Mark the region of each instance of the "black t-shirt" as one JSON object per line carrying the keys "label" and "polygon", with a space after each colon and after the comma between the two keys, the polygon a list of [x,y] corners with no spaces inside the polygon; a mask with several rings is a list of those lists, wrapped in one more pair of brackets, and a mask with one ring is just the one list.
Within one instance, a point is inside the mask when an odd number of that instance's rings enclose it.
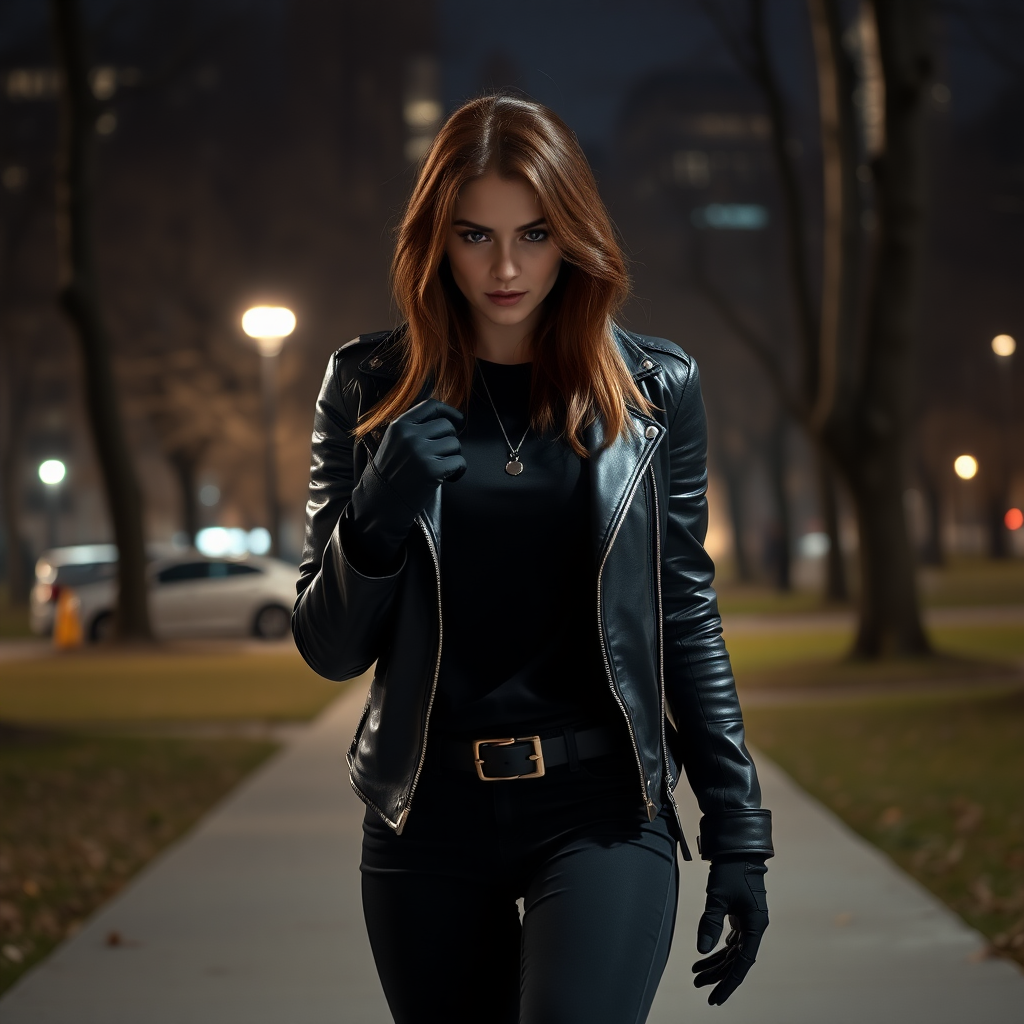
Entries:
{"label": "black t-shirt", "polygon": [[530,428],[519,454],[525,470],[516,477],[504,471],[510,451],[481,380],[482,373],[509,439],[517,444],[528,425],[532,364],[505,365],[479,360],[460,444],[468,469],[460,481],[442,486],[441,564],[443,643],[434,722],[440,733],[477,738],[516,734],[526,727],[533,731],[574,723],[608,721],[611,698],[601,663],[597,636],[596,567],[590,532],[589,465],[557,436],[540,437]]}

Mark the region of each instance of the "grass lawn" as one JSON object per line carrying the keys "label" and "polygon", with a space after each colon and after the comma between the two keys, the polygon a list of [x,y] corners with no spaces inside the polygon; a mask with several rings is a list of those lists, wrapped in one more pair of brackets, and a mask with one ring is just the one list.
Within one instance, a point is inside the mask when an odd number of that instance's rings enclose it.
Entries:
{"label": "grass lawn", "polygon": [[159,733],[180,723],[310,719],[340,693],[343,687],[314,675],[295,652],[211,653],[170,647],[149,652],[86,649],[68,655],[0,662],[0,992],[77,927],[168,843],[175,840],[275,748],[270,742],[236,738],[171,738]]}
{"label": "grass lawn", "polygon": [[[0,991],[4,990],[65,937],[73,934],[88,915],[118,891],[155,853],[174,840],[276,748],[269,742],[235,739],[125,738],[75,735],[4,727],[0,732],[0,949]],[[107,941],[116,945],[120,937],[112,933]]]}
{"label": "grass lawn", "polygon": [[755,707],[745,712],[750,740],[782,766],[794,779],[986,935],[995,951],[1024,962],[1024,692],[1008,694],[892,697],[839,705]]}
{"label": "grass lawn", "polygon": [[312,673],[296,652],[268,653],[184,653],[174,650],[147,652],[84,650],[80,652],[8,662],[0,666],[0,720],[40,723],[107,723],[247,719],[290,720],[311,718],[341,692],[339,686]]}
{"label": "grass lawn", "polygon": [[[952,556],[943,567],[921,567],[918,573],[918,583],[922,604],[927,607],[973,606],[1024,604],[1024,558],[1014,558],[998,561],[980,557]],[[765,584],[740,584],[731,579],[731,566],[726,562],[720,566],[720,575],[716,585],[723,614],[813,613],[818,611],[835,610],[836,606],[825,606],[818,590],[796,590],[781,592]],[[857,567],[855,558],[847,561],[847,579],[856,594]]]}
{"label": "grass lawn", "polygon": [[726,619],[726,639],[739,685],[745,687],[841,686],[936,680],[991,678],[1019,671],[1019,663],[1024,657],[1024,630],[1018,625],[940,627],[929,631],[938,656],[932,659],[896,661],[881,665],[843,660],[852,643],[852,630],[837,628],[794,630],[785,629],[730,633]]}
{"label": "grass lawn", "polygon": [[29,624],[29,613],[27,605],[11,604],[6,583],[0,583],[0,639],[17,638],[27,638],[33,636]]}

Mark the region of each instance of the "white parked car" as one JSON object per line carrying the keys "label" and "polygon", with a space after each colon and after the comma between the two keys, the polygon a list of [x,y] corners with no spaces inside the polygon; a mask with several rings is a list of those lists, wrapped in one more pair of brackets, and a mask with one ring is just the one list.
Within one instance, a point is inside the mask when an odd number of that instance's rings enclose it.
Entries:
{"label": "white parked car", "polygon": [[[272,558],[251,556],[215,558],[189,550],[151,558],[148,568],[150,617],[154,631],[159,638],[217,636],[255,636],[271,640],[288,635],[298,570],[294,565]],[[116,570],[117,551],[113,545],[86,545],[48,550],[36,564],[36,582],[31,594],[30,621],[33,631],[41,635],[52,632],[56,603],[62,588],[71,587],[81,601],[80,612],[84,635],[94,642],[111,636],[117,591]]]}

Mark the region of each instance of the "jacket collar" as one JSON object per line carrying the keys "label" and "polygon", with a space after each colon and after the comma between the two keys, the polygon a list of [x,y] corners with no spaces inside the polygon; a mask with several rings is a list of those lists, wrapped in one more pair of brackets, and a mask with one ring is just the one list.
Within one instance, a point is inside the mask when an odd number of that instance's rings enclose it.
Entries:
{"label": "jacket collar", "polygon": [[[584,436],[585,445],[590,455],[591,529],[595,555],[598,565],[614,538],[617,527],[642,476],[667,430],[654,419],[631,408],[627,412],[634,428],[620,435],[603,449],[604,426],[599,418],[586,428]],[[374,377],[396,379],[400,371],[400,329],[383,335],[359,365],[360,371]],[[632,335],[615,325],[613,335],[628,369],[638,383],[659,372],[661,365],[634,341]],[[438,554],[441,548],[441,493],[439,488],[432,503],[422,514]]]}
{"label": "jacket collar", "polygon": [[[400,327],[392,331],[362,336],[361,341],[373,346],[359,364],[359,371],[370,376],[395,379],[399,376],[401,368],[401,356],[400,341],[404,328]],[[640,347],[630,334],[617,325],[613,324],[613,336],[618,346],[619,351],[635,381],[639,382],[659,372],[661,367],[655,358]]]}

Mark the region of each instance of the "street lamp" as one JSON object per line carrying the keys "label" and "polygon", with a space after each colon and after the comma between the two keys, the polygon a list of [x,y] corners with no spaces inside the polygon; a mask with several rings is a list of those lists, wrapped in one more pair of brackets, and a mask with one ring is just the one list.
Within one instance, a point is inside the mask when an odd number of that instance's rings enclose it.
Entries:
{"label": "street lamp", "polygon": [[256,341],[261,355],[261,372],[266,443],[265,456],[265,479],[268,526],[271,539],[270,553],[278,556],[280,549],[280,513],[278,501],[275,443],[276,397],[276,379],[277,359],[285,339],[295,330],[296,318],[292,311],[284,307],[256,306],[247,310],[242,318],[242,330]]}
{"label": "street lamp", "polygon": [[964,454],[957,457],[954,461],[954,470],[957,476],[964,480],[969,480],[974,478],[978,471],[978,462],[974,457],[968,454]]}
{"label": "street lamp", "polygon": [[991,344],[992,350],[996,356],[1004,359],[1008,358],[1014,354],[1016,347],[1016,341],[1011,335],[1005,334],[1000,334],[993,338]]}
{"label": "street lamp", "polygon": [[38,474],[41,481],[47,488],[47,548],[56,548],[57,540],[57,526],[59,491],[59,487],[66,475],[66,465],[58,459],[48,459],[41,463],[38,469]]}

